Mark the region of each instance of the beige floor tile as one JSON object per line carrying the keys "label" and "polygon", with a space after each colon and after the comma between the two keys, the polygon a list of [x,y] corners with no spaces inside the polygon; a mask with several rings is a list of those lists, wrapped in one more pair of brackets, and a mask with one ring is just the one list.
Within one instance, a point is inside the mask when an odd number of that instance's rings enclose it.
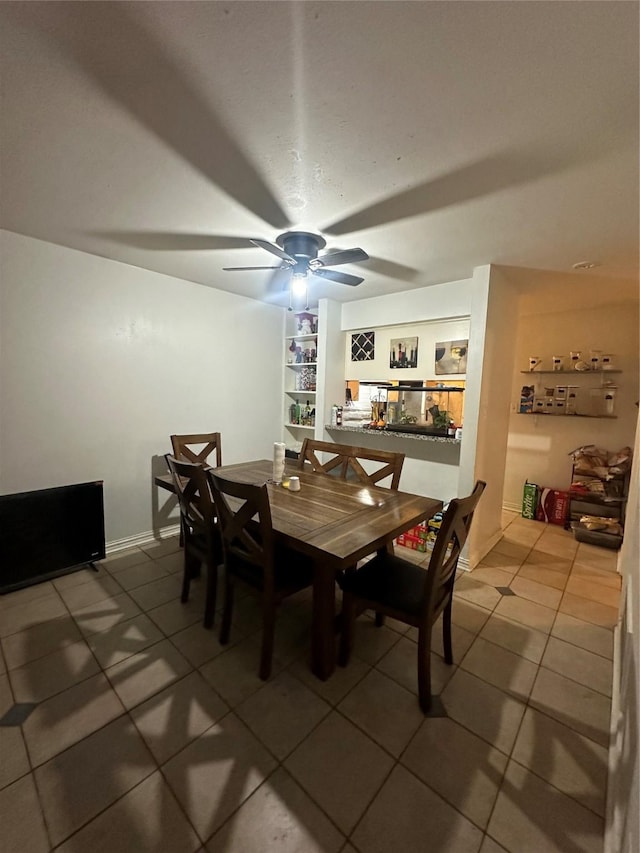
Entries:
{"label": "beige floor tile", "polygon": [[572,558],[568,556],[561,556],[535,547],[528,556],[523,565],[535,565],[567,575],[568,575],[571,569],[572,562]]}
{"label": "beige floor tile", "polygon": [[236,813],[213,837],[207,845],[208,853],[219,853],[223,851],[241,851],[245,853],[336,853],[343,850],[344,837],[331,823],[286,771],[279,767],[245,802]]}
{"label": "beige floor tile", "polygon": [[83,828],[57,849],[57,853],[115,853],[139,853],[144,850],[156,853],[190,853],[199,849],[200,840],[188,822],[161,774],[155,772],[136,786],[117,802]]}
{"label": "beige floor tile", "polygon": [[568,581],[565,592],[588,599],[618,610],[620,597],[620,593],[618,589],[612,588],[601,583],[591,581],[572,573]]}
{"label": "beige floor tile", "polygon": [[47,655],[9,672],[12,686],[16,702],[41,702],[98,673],[100,669],[85,641],[70,644],[51,654]]}
{"label": "beige floor tile", "polygon": [[501,596],[494,586],[489,585],[473,579],[471,576],[461,577],[456,583],[454,595],[455,598],[461,598],[489,610],[493,610],[500,600]]}
{"label": "beige floor tile", "polygon": [[458,669],[444,691],[441,698],[449,716],[454,720],[473,732],[498,749],[508,755],[513,747],[525,708],[523,703],[464,670]]}
{"label": "beige floor tile", "polygon": [[39,804],[33,777],[30,773],[0,791],[0,843],[5,853],[45,853],[51,849]]}
{"label": "beige floor tile", "polygon": [[491,610],[458,598],[454,595],[452,607],[452,623],[461,627],[473,634],[477,634],[481,629],[491,615]]}
{"label": "beige floor tile", "polygon": [[618,560],[618,551],[608,549],[584,543],[580,543],[576,552],[575,561],[583,565],[610,571],[616,573]]}
{"label": "beige floor tile", "polygon": [[[418,659],[417,644],[407,637],[402,637],[393,647],[377,664],[377,669],[397,682],[414,695],[418,695],[418,676],[417,663]],[[431,692],[435,695],[439,695],[455,672],[456,666],[446,664],[442,658],[431,651]]]}
{"label": "beige floor tile", "polygon": [[162,769],[167,781],[202,840],[207,840],[275,769],[276,761],[233,713],[230,713],[166,763]]}
{"label": "beige floor tile", "polygon": [[546,668],[540,667],[530,698],[530,705],[604,746],[608,748],[609,736],[610,701],[607,697]]}
{"label": "beige floor tile", "polygon": [[496,614],[548,634],[555,618],[555,610],[517,596],[503,596],[495,609]]}
{"label": "beige floor tile", "polygon": [[607,749],[532,708],[527,708],[512,755],[513,759],[526,767],[558,789],[604,818],[607,777]]}
{"label": "beige floor tile", "polygon": [[309,663],[303,659],[295,661],[289,666],[288,670],[311,689],[332,706],[337,705],[348,693],[370,670],[370,666],[353,655],[346,667],[337,666],[331,677],[325,681],[320,680],[311,670]]}
{"label": "beige floor tile", "polygon": [[[352,841],[359,850],[369,853],[387,853],[391,851],[415,851],[428,849],[429,853],[477,853],[482,839],[482,832],[404,768],[396,766],[353,833]],[[424,844],[428,838],[428,848]]]}
{"label": "beige floor tile", "polygon": [[153,772],[155,764],[133,724],[127,717],[121,717],[68,749],[34,771],[46,822],[54,846],[60,843]]}
{"label": "beige floor tile", "polygon": [[145,614],[141,614],[131,619],[118,623],[106,632],[94,634],[87,638],[87,643],[103,668],[107,668],[137,653],[163,639],[163,635]]}
{"label": "beige floor tile", "polygon": [[506,571],[501,568],[495,568],[489,566],[482,561],[472,572],[470,576],[473,580],[479,581],[490,586],[509,586],[515,575],[517,569],[514,567],[513,571]]}
{"label": "beige floor tile", "polygon": [[73,615],[81,633],[85,636],[100,632],[107,631],[120,622],[125,621],[137,615],[141,612],[139,608],[125,592],[121,594],[75,611]]}
{"label": "beige floor tile", "polygon": [[[453,658],[455,663],[459,662],[464,656],[472,644],[476,635],[452,622],[451,632],[452,638]],[[444,651],[442,633],[442,617],[440,617],[433,627],[432,632],[431,647],[432,651],[440,657],[444,659]],[[412,627],[407,634],[406,637],[417,643],[419,634],[418,629]]]}
{"label": "beige floor tile", "polygon": [[478,826],[486,827],[509,758],[452,720],[445,718],[426,719],[400,759],[403,764]]}
{"label": "beige floor tile", "polygon": [[117,574],[117,581],[123,589],[127,591],[141,586],[167,576],[171,574],[158,565],[158,562],[150,560],[128,568],[122,571]]}
{"label": "beige floor tile", "polygon": [[3,758],[0,762],[0,790],[30,771],[30,767],[22,732],[20,727],[0,727],[0,754]]}
{"label": "beige floor tile", "polygon": [[510,762],[487,831],[512,853],[540,853],[544,851],[582,851],[586,853],[602,853],[603,821],[593,813],[514,762]]}
{"label": "beige floor tile", "polygon": [[394,681],[373,669],[349,694],[338,706],[338,710],[342,713],[374,740],[397,758],[423,721],[424,717],[414,693],[408,691]]}
{"label": "beige floor tile", "polygon": [[565,613],[559,611],[550,634],[574,645],[609,659],[613,659],[613,631],[608,628],[604,628],[576,618]]}
{"label": "beige floor tile", "polygon": [[606,628],[614,628],[618,620],[618,609],[607,605],[565,592],[559,606],[559,610],[584,621]]}
{"label": "beige floor tile", "polygon": [[552,609],[556,611],[562,596],[562,592],[556,589],[518,575],[513,580],[510,585],[511,589],[519,596]]}
{"label": "beige floor tile", "polygon": [[36,767],[99,729],[124,713],[124,708],[104,675],[100,673],[39,704],[25,721],[22,727],[32,766]]}
{"label": "beige floor tile", "polygon": [[230,644],[222,646],[219,641],[218,630],[206,629],[200,619],[196,623],[170,636],[171,641],[179,650],[184,657],[195,667],[199,667],[223,652],[241,639],[237,631],[233,632],[230,639]]}
{"label": "beige floor tile", "polygon": [[548,638],[547,634],[528,627],[494,613],[486,623],[479,636],[536,664],[540,663]]}
{"label": "beige floor tile", "polygon": [[509,853],[504,848],[487,835],[485,835],[479,853]]}
{"label": "beige floor tile", "polygon": [[540,564],[525,563],[520,569],[516,578],[525,578],[541,585],[545,585],[559,591],[563,591],[568,580],[568,575],[562,572],[559,572]]}
{"label": "beige floor tile", "polygon": [[178,552],[183,553],[179,543],[179,535],[174,535],[157,541],[140,546],[141,550],[151,558],[155,560],[162,558],[167,555]]}
{"label": "beige floor tile", "polygon": [[577,647],[553,636],[549,640],[542,662],[543,666],[582,684],[611,698],[612,690],[613,665],[610,660],[586,650]]}
{"label": "beige floor tile", "polygon": [[116,574],[130,567],[150,560],[151,558],[143,551],[138,548],[134,548],[123,551],[119,551],[108,555],[99,565],[106,567],[111,574]]}
{"label": "beige floor tile", "polygon": [[150,610],[172,600],[180,598],[182,585],[181,579],[175,575],[170,575],[153,581],[135,589],[130,590],[130,594],[134,601],[145,611]]}
{"label": "beige floor tile", "polygon": [[72,617],[64,616],[29,628],[25,630],[2,639],[2,648],[8,669],[13,669],[58,650],[67,645],[81,640],[81,635]]}
{"label": "beige floor tile", "polygon": [[202,677],[198,672],[192,672],[155,695],[131,711],[131,716],[144,740],[159,764],[163,764],[169,759],[202,734],[228,712],[228,707]]}
{"label": "beige floor tile", "polygon": [[536,544],[536,550],[543,552],[556,557],[572,560],[576,554],[578,542],[572,538],[572,534],[567,532],[562,536],[555,533],[545,533],[540,538]]}
{"label": "beige floor tile", "polygon": [[351,831],[387,775],[393,763],[391,757],[346,719],[334,711],[312,732],[286,761],[284,765],[297,781],[346,835]]}
{"label": "beige floor tile", "polygon": [[357,620],[355,627],[352,654],[371,665],[375,664],[401,639],[401,635],[385,626],[376,627],[373,619],[366,615]]}
{"label": "beige floor tile", "polygon": [[281,761],[288,755],[331,710],[330,706],[286,670],[277,675],[236,707],[236,713],[267,748]]}
{"label": "beige floor tile", "polygon": [[510,524],[503,538],[509,542],[531,547],[536,543],[542,533],[541,526],[536,522],[529,522],[528,526],[523,519],[517,519]]}
{"label": "beige floor tile", "polygon": [[[264,686],[265,682],[258,677],[260,650],[259,642],[253,637],[249,637],[215,657],[201,667],[200,671],[204,677],[231,707],[235,707],[250,695]],[[283,668],[282,664],[275,656],[272,661],[272,679]]]}
{"label": "beige floor tile", "polygon": [[[198,623],[202,624],[204,616],[204,600],[192,594],[187,602],[182,603],[178,597],[147,611],[147,615],[156,623],[166,636],[170,636],[191,626]],[[220,617],[216,616],[214,629],[218,631]],[[196,585],[192,584],[192,588]]]}
{"label": "beige floor tile", "polygon": [[503,536],[503,538],[498,541],[490,553],[494,554],[498,554],[513,558],[520,563],[524,561],[528,555],[530,550],[529,546],[516,542],[511,541]]}
{"label": "beige floor tile", "polygon": [[619,573],[582,565],[578,562],[574,562],[571,573],[571,578],[576,580],[576,578],[588,581],[595,584],[600,584],[616,590],[620,590],[622,583],[622,577]]}
{"label": "beige floor tile", "polygon": [[519,699],[526,701],[531,691],[537,671],[537,665],[521,656],[500,646],[493,644],[479,636],[461,662],[460,667],[494,686]]}
{"label": "beige floor tile", "polygon": [[28,600],[10,607],[3,611],[0,621],[0,637],[4,638],[16,633],[21,632],[36,626],[64,616],[68,616],[67,609],[56,590],[46,595],[38,597],[33,600]]}
{"label": "beige floor tile", "polygon": [[[311,640],[311,622],[298,613],[289,615],[279,614],[276,620],[274,643],[274,655],[286,666],[298,659],[310,660]],[[254,635],[261,640],[262,634],[262,629]]]}
{"label": "beige floor tile", "polygon": [[100,563],[96,563],[96,569],[95,570],[87,566],[76,571],[72,571],[53,580],[52,582],[57,591],[61,592],[88,582],[98,582],[104,579],[110,580],[110,575]]}
{"label": "beige floor tile", "polygon": [[57,597],[56,590],[51,581],[47,581],[22,588],[0,596],[0,614],[4,614],[9,610],[15,607],[30,604],[39,599],[46,598],[52,596]]}
{"label": "beige floor tile", "polygon": [[[480,562],[478,567],[473,570],[474,573],[480,567],[497,569],[511,575],[516,573],[524,558],[516,557],[508,555],[494,549],[485,555]],[[508,546],[512,549],[518,548],[522,548],[525,546],[518,546],[508,542],[504,547]]]}
{"label": "beige floor tile", "polygon": [[169,640],[163,640],[109,668],[105,672],[126,709],[130,709],[143,702],[192,670],[191,666],[172,644]]}
{"label": "beige floor tile", "polygon": [[154,561],[159,568],[160,569],[168,574],[182,574],[184,569],[184,557],[182,549],[174,552],[154,559]]}
{"label": "beige floor tile", "polygon": [[90,579],[81,584],[67,589],[59,590],[59,594],[72,614],[77,611],[119,594],[123,590],[114,578],[105,573],[100,577]]}

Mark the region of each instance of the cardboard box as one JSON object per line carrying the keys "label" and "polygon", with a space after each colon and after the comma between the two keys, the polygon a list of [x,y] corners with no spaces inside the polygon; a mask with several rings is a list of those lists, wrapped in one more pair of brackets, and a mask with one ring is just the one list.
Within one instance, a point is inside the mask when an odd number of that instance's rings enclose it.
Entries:
{"label": "cardboard box", "polygon": [[539,493],[539,487],[535,484],[526,481],[524,485],[522,507],[522,518],[536,519],[536,513],[538,505]]}
{"label": "cardboard box", "polygon": [[396,542],[397,544],[419,552],[427,552],[427,542],[419,537],[404,533],[397,537]]}
{"label": "cardboard box", "polygon": [[539,491],[538,503],[535,517],[537,520],[556,525],[564,526],[566,521],[569,509],[569,492],[547,488],[541,488]]}

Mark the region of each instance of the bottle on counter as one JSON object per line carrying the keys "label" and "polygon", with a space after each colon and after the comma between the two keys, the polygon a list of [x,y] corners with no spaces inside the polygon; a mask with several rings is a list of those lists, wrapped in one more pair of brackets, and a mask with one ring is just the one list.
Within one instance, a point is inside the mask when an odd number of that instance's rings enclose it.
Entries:
{"label": "bottle on counter", "polygon": [[334,427],[337,426],[337,415],[338,407],[335,403],[332,407],[331,412],[330,425]]}

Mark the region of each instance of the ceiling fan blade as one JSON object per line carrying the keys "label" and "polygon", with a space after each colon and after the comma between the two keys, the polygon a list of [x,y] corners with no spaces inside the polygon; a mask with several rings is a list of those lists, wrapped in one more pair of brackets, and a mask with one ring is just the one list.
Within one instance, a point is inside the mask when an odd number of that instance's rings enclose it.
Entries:
{"label": "ceiling fan blade", "polygon": [[288,217],[258,169],[246,156],[244,145],[229,132],[227,121],[213,110],[211,99],[205,97],[166,45],[144,21],[141,13],[130,4],[112,3],[60,5],[48,7],[44,4],[16,11],[23,23],[46,32],[47,38],[56,40],[91,80],[140,124],[235,201],[267,223],[278,228],[289,225]]}
{"label": "ceiling fan blade", "polygon": [[277,245],[268,241],[260,239],[252,239],[249,241],[258,247],[266,250],[286,261],[293,263],[295,263],[295,259],[289,255],[281,248]]}
{"label": "ceiling fan blade", "polygon": [[338,283],[353,286],[359,285],[365,279],[359,277],[331,270],[321,269],[313,269],[313,275],[319,276]]}
{"label": "ceiling fan blade", "polygon": [[360,248],[354,248],[354,249],[331,252],[321,256],[317,259],[323,267],[351,263],[357,263],[365,261],[369,259],[369,255],[365,251]]}
{"label": "ceiling fan blade", "polygon": [[244,267],[222,268],[224,272],[225,271],[235,271],[258,270],[276,270],[283,269],[283,267],[277,266],[246,266]]}

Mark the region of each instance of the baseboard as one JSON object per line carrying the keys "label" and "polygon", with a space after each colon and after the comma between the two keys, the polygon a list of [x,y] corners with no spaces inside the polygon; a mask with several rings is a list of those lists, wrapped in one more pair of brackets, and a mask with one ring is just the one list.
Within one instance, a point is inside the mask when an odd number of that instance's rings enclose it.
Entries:
{"label": "baseboard", "polygon": [[502,506],[502,510],[513,512],[520,514],[522,510],[522,505],[518,503],[518,504],[505,501]]}
{"label": "baseboard", "polygon": [[151,544],[176,535],[179,533],[180,526],[177,524],[162,528],[159,532],[153,531],[148,531],[107,543],[105,552],[109,555],[127,549]]}

